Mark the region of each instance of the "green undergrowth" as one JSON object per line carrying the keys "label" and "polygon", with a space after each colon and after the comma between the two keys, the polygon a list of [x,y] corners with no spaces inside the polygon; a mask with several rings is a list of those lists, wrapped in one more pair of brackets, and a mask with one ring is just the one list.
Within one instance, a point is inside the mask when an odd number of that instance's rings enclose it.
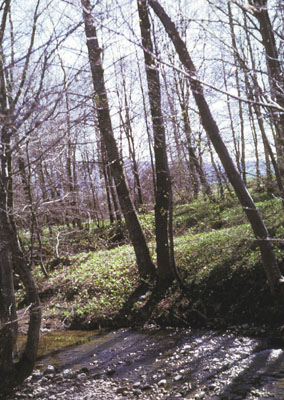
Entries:
{"label": "green undergrowth", "polygon": [[42,301],[48,303],[48,309],[45,318],[56,318],[58,317],[67,323],[81,323],[84,328],[97,326],[97,321],[101,321],[104,317],[107,319],[111,319],[123,304],[133,289],[133,285],[138,280],[137,271],[135,267],[135,255],[132,247],[128,245],[124,245],[110,250],[102,250],[94,252],[83,253],[70,257],[71,262],[68,266],[61,264],[49,274],[49,279],[44,278],[39,267],[34,270],[34,274],[39,287],[40,295]]}
{"label": "green undergrowth", "polygon": [[[200,199],[190,204],[180,205],[175,208],[175,252],[178,269],[187,290],[184,294],[177,284],[172,287],[155,311],[153,317],[156,322],[166,325],[208,325],[225,326],[242,323],[266,324],[270,326],[283,325],[284,311],[274,303],[270,295],[263,270],[259,249],[243,212],[235,200],[228,200],[218,204]],[[83,242],[94,248],[67,255],[57,265],[49,269],[49,276],[46,280],[38,266],[33,271],[38,285],[41,299],[45,303],[44,320],[58,318],[68,326],[79,328],[93,328],[103,325],[110,327],[113,319],[138,283],[138,276],[134,251],[128,243],[125,227],[115,228],[109,227],[70,233],[79,249]],[[257,206],[265,221],[274,240],[275,252],[283,272],[284,246],[284,214],[279,200],[267,198],[258,202]],[[153,212],[140,216],[142,226],[146,233],[152,257],[155,263],[154,222]],[[24,305],[23,290],[17,290],[18,302]],[[112,240],[116,234],[123,240]]]}

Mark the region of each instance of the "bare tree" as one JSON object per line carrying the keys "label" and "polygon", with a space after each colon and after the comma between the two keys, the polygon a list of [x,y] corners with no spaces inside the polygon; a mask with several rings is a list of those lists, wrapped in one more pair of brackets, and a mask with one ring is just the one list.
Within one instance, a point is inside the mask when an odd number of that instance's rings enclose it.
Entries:
{"label": "bare tree", "polygon": [[217,125],[212,115],[203,93],[203,88],[197,76],[196,70],[185,44],[182,40],[174,24],[161,6],[157,0],[149,0],[149,3],[161,21],[173,43],[182,63],[186,68],[192,91],[195,101],[198,107],[202,123],[222,163],[228,177],[245,212],[253,230],[256,240],[260,248],[262,257],[263,264],[271,293],[281,302],[283,301],[283,295],[282,288],[284,280],[278,265],[269,236],[267,229],[239,173],[236,168],[222,139]]}
{"label": "bare tree", "polygon": [[[275,33],[273,29],[269,13],[268,11],[267,0],[249,0],[253,13],[259,24],[259,29],[262,39],[262,43],[265,49],[266,57],[267,71],[269,80],[271,97],[280,107],[284,108],[284,74],[283,67],[280,60],[276,43]],[[283,112],[272,111],[272,117],[277,134],[276,138],[277,140],[276,147],[278,155],[278,160],[280,173],[283,177],[284,171],[284,113]]]}
{"label": "bare tree", "polygon": [[171,179],[169,171],[166,149],[165,129],[163,119],[161,105],[161,92],[159,74],[155,64],[155,61],[152,55],[153,51],[153,46],[150,34],[150,24],[146,2],[143,0],[137,2],[142,41],[142,45],[144,49],[144,54],[148,87],[148,91],[152,120],[154,139],[155,169],[156,175],[155,221],[156,233],[157,271],[161,286],[165,286],[167,288],[174,278],[173,267],[171,263],[169,241],[169,213],[172,199],[171,186]]}
{"label": "bare tree", "polygon": [[152,262],[145,238],[137,215],[133,204],[131,200],[128,187],[125,178],[121,159],[120,158],[113,132],[108,102],[107,94],[104,81],[104,73],[102,63],[101,54],[102,50],[99,46],[95,24],[92,15],[92,8],[89,0],[81,0],[89,58],[95,95],[96,107],[99,130],[106,149],[108,160],[111,170],[120,204],[134,249],[136,254],[137,263],[140,277],[144,279],[155,276],[155,268]]}
{"label": "bare tree", "polygon": [[[23,25],[18,24],[16,31],[13,26],[15,1],[6,0],[1,3],[0,10],[1,15],[0,30],[0,116],[1,120],[0,143],[0,301],[0,390],[2,394],[21,383],[31,372],[35,363],[39,339],[41,319],[41,308],[37,289],[20,244],[14,206],[15,202],[14,187],[17,173],[25,193],[26,207],[34,206],[34,199],[31,192],[31,174],[30,152],[25,153],[16,150],[22,147],[42,128],[44,124],[55,112],[61,97],[60,89],[53,87],[51,82],[46,82],[55,54],[59,44],[54,42],[53,32],[49,37],[44,35],[39,38],[38,31],[44,20],[44,13],[47,9],[42,0],[37,0],[29,4],[30,19]],[[14,271],[18,274],[24,286],[29,312],[29,325],[26,345],[17,363],[14,359],[14,346],[17,336],[17,329],[18,323],[15,306],[14,279]],[[77,28],[72,27],[71,31],[64,32],[59,43],[65,40],[68,35]],[[24,26],[24,35],[19,35],[18,29]],[[33,228],[38,224],[35,217],[33,221]],[[21,55],[15,50],[21,47]],[[31,209],[34,216],[35,208]]]}
{"label": "bare tree", "polygon": [[[11,4],[10,0],[6,0],[2,4],[3,9],[0,32],[0,110],[2,121],[0,144],[0,223],[1,227],[0,234],[0,356],[0,389],[2,394],[24,380],[31,372],[34,366],[39,339],[39,332],[41,320],[41,308],[35,284],[31,273],[26,263],[18,241],[16,227],[13,216],[13,207],[11,171],[11,139],[15,133],[17,124],[14,118],[15,107],[24,86],[37,24],[39,0],[36,5],[29,50],[26,55],[25,64],[16,96],[12,98],[9,90],[11,81],[7,77],[4,62],[5,58],[3,45],[8,16]],[[25,287],[29,304],[30,318],[27,342],[25,349],[18,363],[14,364],[13,351],[17,336],[17,320],[15,304],[13,269],[15,261],[16,269]],[[32,111],[31,110],[26,113],[26,119]]]}

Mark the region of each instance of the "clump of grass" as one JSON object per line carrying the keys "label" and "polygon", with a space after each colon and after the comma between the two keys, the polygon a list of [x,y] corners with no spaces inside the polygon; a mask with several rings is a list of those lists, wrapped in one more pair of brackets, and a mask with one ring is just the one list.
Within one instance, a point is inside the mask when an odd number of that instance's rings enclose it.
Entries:
{"label": "clump of grass", "polygon": [[[133,249],[130,246],[126,245],[110,250],[103,250],[86,254],[82,253],[71,257],[71,266],[60,266],[50,273],[48,280],[44,278],[37,267],[35,271],[35,276],[41,293],[45,293],[48,288],[54,288],[54,295],[52,301],[51,310],[55,316],[68,320],[80,319],[93,325],[97,319],[103,317],[110,318],[119,310],[130,294],[134,287],[138,277]],[[60,307],[55,306],[60,302]]]}

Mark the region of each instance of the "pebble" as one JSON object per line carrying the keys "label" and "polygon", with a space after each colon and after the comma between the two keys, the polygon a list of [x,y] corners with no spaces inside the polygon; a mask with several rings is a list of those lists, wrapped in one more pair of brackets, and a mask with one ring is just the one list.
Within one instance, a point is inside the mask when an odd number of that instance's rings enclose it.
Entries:
{"label": "pebble", "polygon": [[195,398],[196,400],[200,400],[205,398],[206,394],[205,392],[201,392],[197,394],[196,393]]}
{"label": "pebble", "polygon": [[44,375],[53,374],[55,373],[55,367],[52,365],[48,365],[44,371],[43,373]]}
{"label": "pebble", "polygon": [[126,386],[121,387],[117,388],[116,393],[119,394],[123,394],[124,392],[128,392],[128,387]]}
{"label": "pebble", "polygon": [[147,391],[152,389],[152,385],[148,384],[146,384],[141,387],[141,388],[143,391]]}
{"label": "pebble", "polygon": [[71,378],[73,375],[73,371],[69,369],[65,369],[64,371],[63,369],[62,376],[65,378]]}
{"label": "pebble", "polygon": [[77,379],[82,380],[86,378],[87,377],[86,373],[81,373],[77,375]]}

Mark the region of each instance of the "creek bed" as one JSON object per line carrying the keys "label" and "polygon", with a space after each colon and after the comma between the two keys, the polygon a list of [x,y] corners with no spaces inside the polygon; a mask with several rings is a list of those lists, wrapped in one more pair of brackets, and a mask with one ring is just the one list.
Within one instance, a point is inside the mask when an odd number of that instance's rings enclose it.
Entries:
{"label": "creek bed", "polygon": [[41,350],[35,373],[14,394],[14,398],[61,399],[166,399],[170,400],[181,399],[230,400],[273,399],[279,400],[284,399],[284,351],[280,348],[268,348],[265,339],[260,339],[237,335],[230,332],[223,333],[214,331],[190,329],[157,329],[153,327],[145,330],[122,329],[114,332],[74,332],[74,341],[76,345],[71,344],[72,331],[44,334],[44,342],[59,340],[61,334],[63,339],[69,335],[69,341],[56,351],[45,344],[45,351]]}

